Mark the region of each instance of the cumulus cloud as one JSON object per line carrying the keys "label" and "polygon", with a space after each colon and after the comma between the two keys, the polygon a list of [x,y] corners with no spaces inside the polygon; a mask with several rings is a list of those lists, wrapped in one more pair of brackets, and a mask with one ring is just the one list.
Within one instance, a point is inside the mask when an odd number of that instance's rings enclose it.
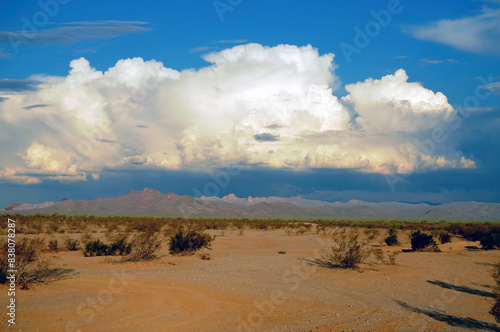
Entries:
{"label": "cumulus cloud", "polygon": [[[22,183],[37,183],[46,179],[72,181],[84,180],[90,177],[97,179],[104,169],[135,169],[208,170],[234,163],[250,168],[256,166],[301,170],[312,168],[348,168],[366,172],[406,172],[429,169],[474,167],[474,162],[462,154],[451,139],[431,150],[422,147],[433,128],[446,125],[446,119],[456,114],[443,94],[425,89],[421,84],[409,82],[405,70],[398,70],[395,74],[346,86],[348,95],[339,100],[332,92],[341,84],[335,73],[334,54],[321,54],[311,46],[282,45],[267,47],[257,44],[246,44],[202,56],[210,64],[198,70],[187,69],[180,72],[166,67],[162,63],[138,58],[121,60],[105,72],[97,71],[84,57],[70,62],[71,69],[66,77],[33,76],[30,80],[42,82],[37,90],[7,94],[0,106],[0,145],[5,157],[0,164],[0,180]],[[18,132],[23,132],[23,136],[14,140]]]}
{"label": "cumulus cloud", "polygon": [[406,27],[405,31],[417,39],[431,41],[450,46],[460,50],[476,53],[493,52],[500,53],[500,46],[498,42],[500,38],[500,9],[493,9],[485,7],[480,15],[455,19],[445,19],[421,26]]}
{"label": "cumulus cloud", "polygon": [[439,92],[435,93],[425,88],[419,83],[409,83],[407,73],[401,69],[393,75],[388,75],[378,80],[370,78],[363,82],[347,85],[346,89],[350,94],[343,99],[347,102],[352,104],[358,115],[356,121],[363,130],[385,132],[413,132],[435,127],[441,119],[451,117],[455,112],[453,108],[448,102],[446,96]]}

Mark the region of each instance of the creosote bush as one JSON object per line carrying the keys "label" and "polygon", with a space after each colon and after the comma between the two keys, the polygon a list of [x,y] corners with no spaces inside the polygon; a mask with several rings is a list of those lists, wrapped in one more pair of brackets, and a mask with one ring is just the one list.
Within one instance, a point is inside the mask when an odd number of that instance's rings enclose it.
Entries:
{"label": "creosote bush", "polygon": [[358,241],[359,233],[357,230],[349,229],[350,230],[344,229],[336,232],[333,235],[334,244],[329,247],[324,257],[324,258],[335,266],[342,268],[356,269],[360,263],[361,263],[371,255],[371,249],[368,243],[373,240],[374,235],[370,236],[363,242]]}
{"label": "creosote bush", "polygon": [[85,257],[102,256],[108,255],[109,246],[97,239],[96,240],[90,241],[86,243],[83,250],[83,254]]}
{"label": "creosote bush", "polygon": [[437,245],[432,235],[423,232],[419,229],[413,232],[412,232],[410,236],[412,249],[414,251],[432,251],[439,252],[440,250],[437,246]]}
{"label": "creosote bush", "polygon": [[56,239],[49,241],[48,246],[48,247],[50,251],[57,251],[58,249],[58,243],[57,239]]}
{"label": "creosote bush", "polygon": [[440,233],[439,232],[439,237],[441,244],[450,243],[451,241],[451,234],[449,232],[445,231],[444,231]]}
{"label": "creosote bush", "polygon": [[480,242],[482,246],[482,249],[489,250],[497,248],[500,248],[500,233],[493,234],[489,233],[488,233],[481,238]]}
{"label": "creosote bush", "polygon": [[68,251],[76,251],[78,248],[79,241],[75,239],[76,240],[70,239],[66,239],[64,243],[65,243],[65,246]]}
{"label": "creosote bush", "polygon": [[190,231],[179,231],[169,238],[169,252],[172,254],[192,254],[197,251],[203,248],[211,249],[211,243],[215,237],[211,237],[209,234],[205,234],[201,232],[192,230]]}
{"label": "creosote bush", "polygon": [[[16,242],[15,251],[15,260],[16,278],[15,283],[20,285],[21,289],[28,289],[29,283],[44,282],[50,277],[51,271],[50,266],[52,262],[48,259],[44,259],[40,257],[40,253],[46,248],[43,238],[22,238]],[[5,241],[0,244],[0,283],[7,283],[9,275],[6,270],[10,270],[8,258],[8,249],[9,249],[7,241]]]}
{"label": "creosote bush", "polygon": [[385,243],[389,246],[395,246],[400,244],[398,238],[399,237],[395,234],[392,234],[385,238]]}
{"label": "creosote bush", "polygon": [[374,249],[373,252],[377,260],[379,260],[382,264],[389,265],[396,265],[396,257],[399,253],[398,252],[388,253],[387,252],[387,257],[382,250],[383,249]]}
{"label": "creosote bush", "polygon": [[130,254],[122,259],[122,261],[143,261],[150,260],[156,258],[155,252],[160,249],[161,245],[161,239],[158,233],[152,229],[138,233],[134,236],[129,244],[130,248]]}

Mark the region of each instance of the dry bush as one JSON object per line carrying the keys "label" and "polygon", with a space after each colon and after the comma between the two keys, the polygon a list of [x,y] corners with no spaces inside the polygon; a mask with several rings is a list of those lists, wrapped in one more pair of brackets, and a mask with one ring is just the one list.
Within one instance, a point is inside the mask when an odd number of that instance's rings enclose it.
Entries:
{"label": "dry bush", "polygon": [[398,252],[388,253],[385,256],[382,249],[376,249],[372,251],[377,260],[386,265],[396,265],[396,257],[399,253]]}
{"label": "dry bush", "polygon": [[56,239],[49,241],[48,246],[49,250],[52,251],[58,251],[58,243],[57,239]]}
{"label": "dry bush", "polygon": [[371,252],[371,247],[368,243],[373,240],[374,236],[369,236],[365,241],[361,242],[359,240],[359,230],[350,228],[345,230],[345,228],[338,231],[336,231],[332,236],[334,244],[329,247],[326,254],[324,256],[325,259],[334,266],[342,268],[356,269],[360,263],[370,256]]}
{"label": "dry bush", "polygon": [[[45,249],[45,244],[43,238],[23,238],[16,242],[15,251],[15,262],[16,278],[15,283],[21,286],[21,289],[28,289],[29,283],[44,282],[50,277],[52,270],[50,269],[51,261],[40,257],[40,253]],[[0,258],[0,283],[5,283],[7,280],[7,270],[12,270],[9,268],[8,253],[8,249],[9,249],[7,241],[3,241],[0,245],[1,249]]]}
{"label": "dry bush", "polygon": [[156,258],[155,253],[160,249],[161,245],[161,238],[157,232],[152,233],[150,232],[140,232],[134,236],[130,243],[130,254],[122,259],[122,261],[145,261],[150,260]]}
{"label": "dry bush", "polygon": [[87,244],[85,243],[92,241],[93,239],[92,235],[87,231],[86,233],[81,236],[81,241],[83,244]]}
{"label": "dry bush", "polygon": [[68,251],[76,251],[78,248],[79,241],[75,239],[76,240],[70,239],[66,239],[64,243],[65,243],[65,246]]}

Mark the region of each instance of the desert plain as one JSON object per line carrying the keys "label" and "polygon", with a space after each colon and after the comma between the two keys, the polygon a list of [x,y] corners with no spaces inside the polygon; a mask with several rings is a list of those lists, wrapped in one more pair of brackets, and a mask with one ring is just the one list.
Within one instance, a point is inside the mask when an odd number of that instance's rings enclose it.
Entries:
{"label": "desert plain", "polygon": [[[15,326],[6,327],[8,316],[2,315],[1,329],[27,331],[390,331],[498,331],[499,327],[489,312],[494,300],[494,281],[491,275],[492,268],[500,259],[499,250],[479,250],[479,243],[452,236],[451,243],[439,244],[440,252],[406,252],[410,248],[409,231],[399,231],[400,245],[390,247],[382,243],[387,235],[383,229],[371,245],[386,252],[400,252],[396,257],[396,265],[383,264],[371,256],[355,270],[332,268],[322,256],[329,243],[329,235],[316,231],[314,227],[305,232],[295,233],[284,230],[205,230],[216,237],[210,250],[205,249],[193,255],[181,256],[169,254],[165,240],[157,254],[158,258],[147,262],[119,262],[119,257],[84,257],[80,251],[45,252],[43,256],[50,258],[60,274],[49,282],[30,284],[29,290],[16,290],[17,312]],[[94,231],[93,236],[104,238],[105,229]],[[62,238],[62,234],[47,234],[47,240]],[[2,284],[0,292],[6,294],[7,286]],[[77,239],[81,234],[70,234]]]}

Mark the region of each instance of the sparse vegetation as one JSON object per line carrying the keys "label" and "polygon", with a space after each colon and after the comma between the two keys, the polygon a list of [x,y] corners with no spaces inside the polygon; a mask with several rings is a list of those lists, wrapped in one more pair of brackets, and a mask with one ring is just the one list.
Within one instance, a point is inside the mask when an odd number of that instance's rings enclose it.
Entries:
{"label": "sparse vegetation", "polygon": [[[51,262],[49,259],[44,259],[40,257],[40,253],[46,248],[42,238],[23,238],[16,242],[15,252],[16,256],[15,260],[16,276],[15,284],[20,285],[21,289],[28,289],[31,283],[46,281],[50,276],[52,272],[50,268]],[[7,283],[7,271],[11,269],[8,267],[9,262],[7,257],[8,251],[7,241],[3,241],[0,245],[1,249],[0,258],[0,283]]]}
{"label": "sparse vegetation", "polygon": [[202,253],[201,255],[200,253],[200,258],[203,260],[210,260],[211,258],[209,254]]}
{"label": "sparse vegetation", "polygon": [[78,250],[78,247],[79,241],[75,239],[66,239],[64,243],[65,243],[65,246],[68,251],[74,251]]}
{"label": "sparse vegetation", "polygon": [[170,237],[169,244],[169,252],[172,254],[191,254],[203,248],[211,249],[211,243],[214,238],[207,234],[197,231],[192,230],[190,231],[178,231],[177,233]]}
{"label": "sparse vegetation", "polygon": [[108,246],[108,249],[107,254],[110,255],[127,255],[131,252],[132,248],[132,244],[127,242],[128,235],[123,234],[114,238],[113,242]]}
{"label": "sparse vegetation", "polygon": [[495,302],[492,307],[490,311],[490,313],[494,316],[496,321],[500,323],[500,263],[499,261],[494,267],[492,275],[494,279],[496,284],[495,293]]}
{"label": "sparse vegetation", "polygon": [[443,244],[451,242],[451,235],[450,233],[446,231],[443,231],[439,233],[439,237],[441,244]]}
{"label": "sparse vegetation", "polygon": [[334,244],[329,247],[324,257],[330,264],[341,268],[356,269],[365,259],[369,257],[371,250],[368,243],[374,238],[369,236],[364,242],[359,242],[359,233],[357,230],[345,228],[333,234]]}
{"label": "sparse vegetation", "polygon": [[58,243],[57,239],[56,239],[49,241],[48,246],[48,247],[50,251],[57,251],[58,249]]}
{"label": "sparse vegetation", "polygon": [[377,260],[386,265],[396,265],[396,257],[399,253],[397,252],[387,253],[387,257],[384,253],[382,249],[374,249],[373,252]]}
{"label": "sparse vegetation", "polygon": [[395,234],[391,234],[393,235],[390,235],[384,239],[385,243],[389,246],[395,246],[400,244],[398,238],[399,237]]}
{"label": "sparse vegetation", "polygon": [[493,233],[488,233],[483,236],[480,241],[481,244],[483,249],[487,250],[491,250],[496,248],[500,248],[500,233],[492,234]]}
{"label": "sparse vegetation", "polygon": [[161,240],[157,232],[151,232],[151,228],[150,231],[144,231],[139,233],[134,236],[129,245],[130,250],[130,254],[126,257],[123,258],[123,261],[144,261],[154,259],[156,251],[160,249],[161,245]]}
{"label": "sparse vegetation", "polygon": [[419,229],[411,233],[410,237],[411,241],[412,250],[415,251],[433,251],[438,252],[440,251],[432,235],[423,232]]}
{"label": "sparse vegetation", "polygon": [[286,254],[286,251],[278,251],[278,254]]}
{"label": "sparse vegetation", "polygon": [[97,240],[90,241],[86,243],[85,242],[85,246],[83,250],[83,254],[85,257],[102,256],[106,255],[108,254],[109,246],[104,243],[99,240],[101,239],[95,239]]}

